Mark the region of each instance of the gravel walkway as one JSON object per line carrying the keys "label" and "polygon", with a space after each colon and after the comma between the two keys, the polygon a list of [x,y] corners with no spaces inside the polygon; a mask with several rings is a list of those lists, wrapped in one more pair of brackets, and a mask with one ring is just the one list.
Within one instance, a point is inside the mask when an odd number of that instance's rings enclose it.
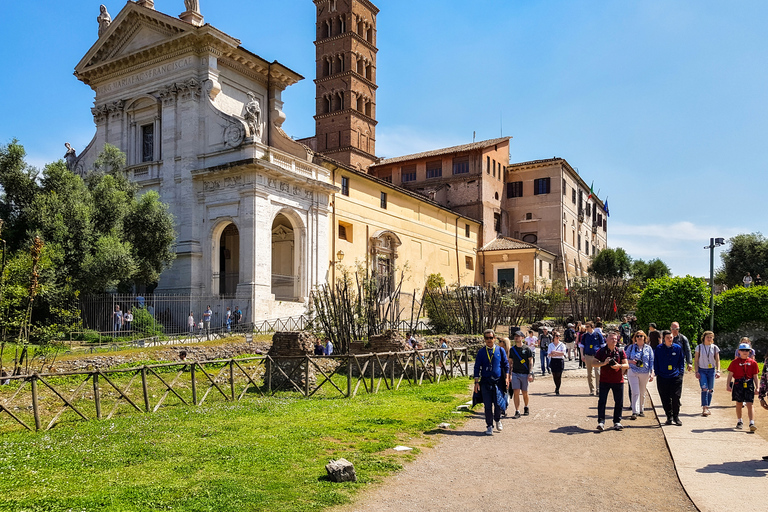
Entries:
{"label": "gravel walkway", "polygon": [[[652,511],[671,510],[683,512],[696,510],[681,487],[653,409],[636,421],[624,420],[624,431],[595,432],[597,398],[588,395],[585,370],[577,370],[574,363],[568,363],[559,397],[554,395],[551,377],[539,378],[531,385],[531,415],[515,420],[505,418],[503,432],[486,437],[482,407],[461,427],[438,434],[440,441],[435,448],[426,450],[414,461],[397,474],[361,493],[355,503],[334,510],[338,512],[411,511],[478,511],[523,510],[528,512],[549,511]],[[510,415],[515,411],[511,404]]]}

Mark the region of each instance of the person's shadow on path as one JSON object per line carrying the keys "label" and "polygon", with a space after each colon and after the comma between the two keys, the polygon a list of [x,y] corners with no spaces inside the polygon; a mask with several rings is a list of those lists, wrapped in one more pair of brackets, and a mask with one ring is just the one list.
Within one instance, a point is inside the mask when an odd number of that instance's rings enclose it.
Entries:
{"label": "person's shadow on path", "polygon": [[423,433],[426,435],[434,435],[441,434],[449,436],[459,436],[480,437],[484,437],[487,435],[484,430],[482,431],[457,430],[443,429],[432,429]]}
{"label": "person's shadow on path", "polygon": [[696,470],[699,473],[721,473],[733,476],[752,477],[763,477],[768,476],[768,463],[762,460],[750,460],[746,461],[738,461],[726,462],[718,464],[710,464]]}
{"label": "person's shadow on path", "polygon": [[592,429],[585,429],[581,427],[577,426],[563,426],[550,430],[551,433],[570,435],[583,434],[599,434],[600,432],[596,430]]}

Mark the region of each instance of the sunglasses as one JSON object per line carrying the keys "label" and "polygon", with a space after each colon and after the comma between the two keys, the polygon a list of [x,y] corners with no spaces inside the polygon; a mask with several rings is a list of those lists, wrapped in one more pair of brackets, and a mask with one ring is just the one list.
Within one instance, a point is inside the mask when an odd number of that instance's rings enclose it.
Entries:
{"label": "sunglasses", "polygon": [[494,339],[494,337],[492,336],[484,336],[485,339]]}
{"label": "sunglasses", "polygon": [[646,337],[647,336],[640,335],[638,336],[636,336],[636,338],[641,339],[645,339]]}

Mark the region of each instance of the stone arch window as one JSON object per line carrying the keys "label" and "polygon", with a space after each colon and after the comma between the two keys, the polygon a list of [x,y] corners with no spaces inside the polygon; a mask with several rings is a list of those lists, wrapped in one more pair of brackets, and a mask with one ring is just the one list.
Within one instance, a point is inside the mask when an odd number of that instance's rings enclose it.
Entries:
{"label": "stone arch window", "polygon": [[343,34],[346,30],[346,21],[343,15],[338,18],[339,22],[339,34]]}
{"label": "stone arch window", "polygon": [[363,74],[364,76],[365,68],[365,63],[363,58],[362,57],[358,57],[356,61],[356,72],[362,76]]}
{"label": "stone arch window", "polygon": [[343,92],[339,92],[338,94],[337,92],[338,100],[338,110],[344,110],[345,108],[345,101],[344,94]]}
{"label": "stone arch window", "polygon": [[364,111],[365,101],[364,97],[358,95],[357,99],[357,103],[356,108],[359,112],[363,112]]}
{"label": "stone arch window", "polygon": [[333,72],[332,60],[328,57],[324,57],[323,60],[323,70],[324,76],[330,76]]}
{"label": "stone arch window", "polygon": [[324,103],[324,109],[325,113],[330,113],[332,110],[332,101],[331,97],[326,95],[323,99]]}
{"label": "stone arch window", "polygon": [[223,296],[234,296],[240,281],[240,249],[239,230],[233,222],[224,222],[213,233],[212,273],[213,285],[212,289],[213,293]]}
{"label": "stone arch window", "polygon": [[525,219],[528,220],[532,220],[533,216],[532,218],[532,213],[528,212],[530,213],[526,213]]}
{"label": "stone arch window", "polygon": [[272,225],[272,235],[271,258],[272,265],[271,280],[271,291],[276,300],[296,300],[299,294],[299,267],[296,260],[297,253],[296,246],[296,230],[294,225],[286,215],[278,214],[275,218]]}
{"label": "stone arch window", "polygon": [[395,291],[395,263],[397,256],[397,250],[402,243],[396,234],[388,230],[383,230],[375,233],[371,238],[371,253],[373,265],[373,273],[377,282],[382,298],[387,299],[392,298]]}
{"label": "stone arch window", "polygon": [[338,69],[340,73],[345,72],[344,56],[345,55],[341,54],[337,56],[338,62]]}
{"label": "stone arch window", "polygon": [[331,20],[326,20],[324,24],[323,38],[327,38],[331,37],[332,31],[332,24]]}
{"label": "stone arch window", "polygon": [[369,116],[367,117],[372,117],[372,102],[369,100],[365,102],[365,115]]}
{"label": "stone arch window", "polygon": [[366,65],[365,70],[365,78],[369,80],[372,80],[373,73],[372,69],[372,65],[370,63]]}

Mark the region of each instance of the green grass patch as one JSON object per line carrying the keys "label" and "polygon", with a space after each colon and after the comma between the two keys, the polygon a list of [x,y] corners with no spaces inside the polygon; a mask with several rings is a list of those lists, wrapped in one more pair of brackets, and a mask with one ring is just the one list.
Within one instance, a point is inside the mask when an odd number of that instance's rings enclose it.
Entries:
{"label": "green grass patch", "polygon": [[[445,420],[454,423],[463,417],[450,412],[468,398],[467,380],[461,378],[415,387],[403,385],[399,391],[383,391],[375,395],[360,395],[354,399],[248,398],[236,403],[222,402],[196,407],[172,407],[153,414],[135,414],[110,420],[75,423],[44,433],[13,432],[0,436],[0,510],[31,511],[97,510],[101,511],[210,510],[312,511],[349,501],[357,490],[400,469],[414,454],[400,454],[390,450],[399,443],[417,447],[428,443],[423,433]],[[326,481],[324,465],[331,459],[344,457],[355,464],[359,482],[339,484]]]}

